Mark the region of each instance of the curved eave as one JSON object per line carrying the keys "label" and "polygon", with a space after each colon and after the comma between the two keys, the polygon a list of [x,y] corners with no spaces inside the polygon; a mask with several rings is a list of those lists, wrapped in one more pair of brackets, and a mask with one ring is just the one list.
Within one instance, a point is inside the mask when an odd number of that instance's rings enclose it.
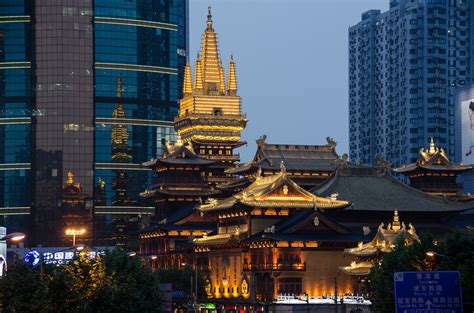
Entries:
{"label": "curved eave", "polygon": [[239,174],[244,173],[253,168],[254,167],[254,163],[252,162],[248,162],[250,163],[246,163],[238,165],[239,166],[229,168],[225,170],[225,173],[230,174]]}
{"label": "curved eave", "polygon": [[428,164],[424,165],[420,165],[410,164],[410,165],[402,167],[391,169],[395,172],[400,173],[409,173],[418,170],[440,171],[466,172],[472,170],[472,166],[458,165],[449,165],[451,166],[444,165]]}

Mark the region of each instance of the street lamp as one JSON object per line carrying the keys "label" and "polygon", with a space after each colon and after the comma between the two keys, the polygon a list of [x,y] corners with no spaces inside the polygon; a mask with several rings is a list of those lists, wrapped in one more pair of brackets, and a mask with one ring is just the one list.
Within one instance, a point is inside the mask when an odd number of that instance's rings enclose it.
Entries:
{"label": "street lamp", "polygon": [[431,250],[426,252],[426,255],[431,258],[436,257],[449,258],[449,256],[437,253],[438,252],[432,251]]}
{"label": "street lamp", "polygon": [[138,254],[134,251],[130,251],[132,252],[128,252],[128,256],[133,257],[137,255]]}
{"label": "street lamp", "polygon": [[26,236],[26,234],[19,232],[13,232],[15,233],[11,233],[1,238],[0,237],[0,241],[10,241],[17,242],[23,240]]}
{"label": "street lamp", "polygon": [[67,229],[65,230],[65,234],[69,236],[73,236],[73,246],[77,245],[76,244],[76,236],[84,235],[86,232],[87,231],[83,228],[81,229]]}

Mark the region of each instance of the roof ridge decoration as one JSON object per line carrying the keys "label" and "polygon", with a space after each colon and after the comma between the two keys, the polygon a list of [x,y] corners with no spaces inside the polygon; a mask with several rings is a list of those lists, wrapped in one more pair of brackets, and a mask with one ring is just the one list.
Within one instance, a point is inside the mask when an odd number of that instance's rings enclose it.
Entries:
{"label": "roof ridge decoration", "polygon": [[336,146],[337,146],[337,142],[331,137],[327,136],[329,137],[326,137],[327,144],[326,144],[331,150],[335,150]]}
{"label": "roof ridge decoration", "polygon": [[348,161],[349,157],[347,153],[343,153],[342,156],[335,160],[334,166],[337,172],[345,174],[347,174],[348,170]]}
{"label": "roof ridge decoration", "polygon": [[380,154],[376,154],[375,156],[376,166],[375,164],[376,172],[379,174],[383,174],[390,171],[391,170],[390,163]]}

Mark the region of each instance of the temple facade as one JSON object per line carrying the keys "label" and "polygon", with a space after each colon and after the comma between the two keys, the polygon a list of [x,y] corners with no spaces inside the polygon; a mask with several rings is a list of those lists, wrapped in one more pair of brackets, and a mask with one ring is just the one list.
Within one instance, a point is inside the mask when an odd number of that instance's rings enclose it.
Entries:
{"label": "temple facade", "polygon": [[433,138],[432,138],[428,149],[421,148],[416,162],[393,169],[394,172],[402,174],[409,178],[409,183],[411,187],[418,189],[429,194],[448,198],[457,201],[470,201],[474,199],[471,195],[463,193],[463,186],[456,181],[458,175],[472,170],[472,166],[464,165],[460,163],[451,162],[447,156],[443,148],[436,147]]}

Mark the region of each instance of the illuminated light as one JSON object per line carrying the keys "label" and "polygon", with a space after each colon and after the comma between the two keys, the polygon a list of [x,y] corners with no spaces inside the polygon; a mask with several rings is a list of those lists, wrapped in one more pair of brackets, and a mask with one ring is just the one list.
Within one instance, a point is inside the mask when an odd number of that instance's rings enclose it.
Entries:
{"label": "illuminated light", "polygon": [[65,232],[66,235],[82,235],[86,233],[86,230],[84,229],[66,229]]}
{"label": "illuminated light", "polygon": [[33,266],[37,266],[40,262],[41,261],[41,257],[39,252],[35,250],[31,250],[25,254],[24,259],[23,259],[26,265],[27,264]]}
{"label": "illuminated light", "polygon": [[98,24],[113,24],[131,26],[137,26],[153,28],[164,29],[168,30],[177,31],[179,26],[175,24],[159,22],[143,20],[133,19],[122,18],[102,17],[98,16],[94,18],[94,22]]}
{"label": "illuminated light", "polygon": [[133,64],[111,63],[95,63],[95,69],[121,70],[145,72],[160,73],[165,74],[178,75],[178,70],[174,68],[170,68],[154,66],[140,65]]}

